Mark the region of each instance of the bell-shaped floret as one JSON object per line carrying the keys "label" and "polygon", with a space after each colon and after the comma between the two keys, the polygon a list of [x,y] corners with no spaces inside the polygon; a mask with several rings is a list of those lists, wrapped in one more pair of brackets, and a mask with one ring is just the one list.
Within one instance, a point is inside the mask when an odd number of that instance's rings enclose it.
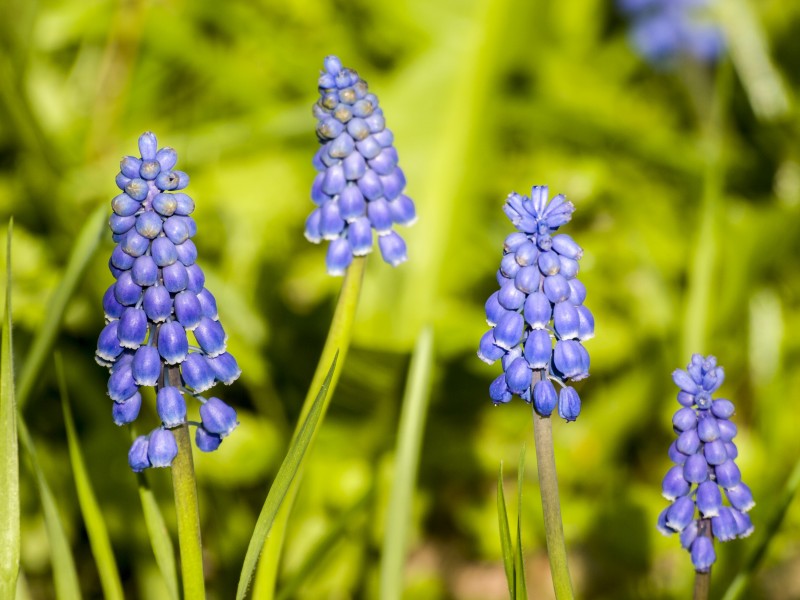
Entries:
{"label": "bell-shaped floret", "polygon": [[151,431],[148,449],[148,458],[152,467],[169,467],[177,454],[178,450],[176,441],[172,432],[166,429],[161,428]]}
{"label": "bell-shaped floret", "polygon": [[149,440],[148,436],[139,436],[134,441],[128,453],[128,459],[129,465],[134,472],[140,472],[151,466],[148,456],[148,452]]}
{"label": "bell-shaped floret", "polygon": [[581,402],[578,393],[571,387],[568,386],[561,389],[559,395],[558,410],[559,416],[569,422],[576,420],[580,413],[581,407]]}
{"label": "bell-shaped floret", "polygon": [[198,426],[195,435],[195,442],[199,450],[206,452],[211,452],[217,450],[221,443],[222,439],[219,435],[211,433],[202,426]]}
{"label": "bell-shaped floret", "polygon": [[218,435],[223,438],[230,434],[238,424],[236,411],[217,397],[210,397],[200,408],[200,414],[203,426],[208,432]]}
{"label": "bell-shaped floret", "polygon": [[205,391],[214,386],[216,377],[213,370],[207,361],[206,357],[200,353],[190,353],[181,365],[181,374],[186,385],[193,390],[198,393]]}
{"label": "bell-shaped floret", "polygon": [[169,428],[175,427],[184,423],[186,419],[187,409],[183,395],[177,387],[171,386],[165,386],[158,390],[156,401],[156,409],[164,427]]}
{"label": "bell-shaped floret", "polygon": [[113,402],[112,413],[113,422],[119,426],[125,425],[135,421],[140,411],[142,402],[142,398],[141,393],[137,392],[123,402]]}
{"label": "bell-shaped floret", "polygon": [[533,388],[533,402],[536,412],[543,417],[549,417],[557,406],[558,398],[556,391],[552,383],[548,378],[537,381]]}

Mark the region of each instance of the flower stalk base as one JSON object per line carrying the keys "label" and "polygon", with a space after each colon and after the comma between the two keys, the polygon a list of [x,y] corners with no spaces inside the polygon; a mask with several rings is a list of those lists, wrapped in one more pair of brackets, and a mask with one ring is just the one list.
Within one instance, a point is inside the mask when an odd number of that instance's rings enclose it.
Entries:
{"label": "flower stalk base", "polygon": [[547,549],[554,589],[557,600],[572,600],[574,596],[568,566],[560,506],[552,433],[552,418],[543,417],[533,411],[534,436],[538,474],[543,511]]}

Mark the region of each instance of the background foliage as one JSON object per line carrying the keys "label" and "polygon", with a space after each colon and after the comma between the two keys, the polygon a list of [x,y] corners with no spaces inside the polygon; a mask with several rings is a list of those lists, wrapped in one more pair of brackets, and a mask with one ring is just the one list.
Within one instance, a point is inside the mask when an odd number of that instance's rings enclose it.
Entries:
{"label": "background foliage", "polygon": [[[350,1],[2,0],[0,11],[0,222],[14,214],[13,304],[19,364],[48,311],[48,299],[63,274],[66,258],[83,223],[116,193],[113,179],[120,156],[135,153],[138,134],[149,129],[177,150],[197,205],[199,255],[244,375],[224,396],[238,408],[242,425],[217,453],[196,457],[210,598],[230,598],[259,508],[283,455],[322,344],[340,281],[324,275],[324,250],[303,240],[316,142],[310,110],[323,57],[333,52],[361,73],[381,99],[421,220],[405,233],[411,260],[397,270],[371,258],[357,320],[354,346],[321,434],[290,527],[280,582],[300,598],[377,598],[378,570],[399,409],[410,350],[423,325],[432,322],[438,355],[414,507],[406,580],[408,598],[506,598],[495,502],[497,468],[503,460],[511,515],[516,513],[515,472],[521,444],[531,438],[530,410],[521,403],[494,409],[486,388],[499,369],[480,364],[474,353],[484,328],[483,303],[492,291],[503,238],[512,228],[500,209],[507,193],[545,182],[578,206],[569,231],[586,249],[581,271],[599,334],[589,345],[593,376],[579,387],[585,408],[579,422],[554,427],[566,532],[578,594],[587,598],[685,598],[693,578],[688,555],[654,528],[670,439],[669,417],[676,406],[669,372],[687,363],[685,318],[689,266],[695,250],[706,148],[692,94],[678,75],[649,67],[629,48],[624,21],[609,1],[442,0]],[[717,213],[706,342],[693,350],[717,355],[729,375],[721,391],[738,405],[740,467],[757,500],[754,538],[722,546],[713,588],[718,595],[747,557],[800,451],[798,338],[790,333],[800,328],[800,150],[796,109],[768,122],[754,116],[741,76],[734,76],[723,128],[724,193]],[[112,246],[108,232],[68,308],[59,338],[76,425],[129,597],[164,597],[126,457],[130,437],[111,422],[104,372],[91,358],[102,321],[100,298],[112,279],[105,265]],[[53,365],[49,363],[23,411],[64,519],[86,597],[101,594],[69,467],[66,436]],[[750,2],[791,99],[800,89],[800,4],[776,0]],[[800,508],[795,501],[748,598],[800,597]],[[31,599],[53,596],[47,540],[34,478],[23,465],[23,569]],[[522,514],[530,597],[548,598],[550,587],[533,459],[528,461]],[[169,473],[159,470],[150,478],[173,529]],[[321,542],[327,551],[299,581],[291,581]],[[152,402],[143,418],[156,423]],[[333,526],[342,534],[325,542]]]}

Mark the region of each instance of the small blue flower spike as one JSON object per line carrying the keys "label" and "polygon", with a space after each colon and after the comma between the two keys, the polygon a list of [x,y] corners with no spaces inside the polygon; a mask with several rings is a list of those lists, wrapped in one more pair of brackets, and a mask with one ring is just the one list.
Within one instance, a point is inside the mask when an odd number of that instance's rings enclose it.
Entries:
{"label": "small blue flower spike", "polygon": [[[733,438],[736,434],[736,426],[729,420],[734,412],[734,406],[729,400],[711,398],[724,381],[724,372],[713,356],[704,357],[696,353],[685,370],[675,370],[673,380],[680,389],[677,398],[682,407],[673,416],[673,429],[678,436],[669,449],[669,457],[675,465],[669,470],[662,483],[662,494],[672,503],[659,515],[658,528],[665,536],[679,532],[682,546],[689,552],[696,571],[707,572],[716,560],[713,544],[713,538],[723,541],[750,536],[754,526],[746,513],[755,505],[750,488],[741,481],[741,474],[734,461],[738,454]],[[723,505],[723,493],[728,500],[729,506]]]}
{"label": "small blue flower spike", "polygon": [[208,431],[198,424],[198,447],[204,451],[213,451],[238,423],[219,404],[234,411],[215,398],[208,400],[199,395],[219,382],[229,385],[237,379],[241,372],[233,356],[226,351],[227,337],[218,317],[215,298],[205,287],[205,276],[196,262],[198,250],[191,238],[196,234],[196,225],[191,216],[195,202],[182,191],[189,183],[188,175],[174,169],[178,154],[171,148],[158,148],[156,137],[148,131],[139,138],[140,158],[128,156],[122,159],[116,181],[121,193],[111,201],[113,213],[109,221],[116,246],[108,263],[115,280],[102,298],[106,324],[98,338],[96,361],[110,370],[108,393],[113,401],[112,417],[117,425],[126,425],[136,420],[142,404],[141,387],[156,387],[157,411],[162,425],[135,441],[129,453],[129,464],[134,471],[170,465],[178,450],[171,429],[185,424],[187,409],[184,398],[194,396],[202,403],[213,403],[216,427],[225,431]]}
{"label": "small blue flower spike", "polygon": [[[491,328],[480,340],[478,354],[480,359],[490,364],[501,359],[504,373],[490,385],[490,396],[496,404],[507,403],[515,395],[530,403],[540,416],[547,417],[557,408],[560,417],[573,422],[580,415],[581,403],[577,391],[566,383],[583,379],[589,376],[589,356],[582,343],[594,336],[594,320],[589,310],[583,305],[586,295],[585,286],[576,278],[582,249],[569,235],[554,233],[570,220],[575,207],[560,194],[550,199],[547,186],[534,186],[530,197],[510,193],[503,210],[519,231],[507,236],[497,278],[500,289],[489,297],[485,305],[487,322]],[[558,394],[552,382],[558,383],[561,389]]]}
{"label": "small blue flower spike", "polygon": [[722,31],[714,21],[709,8],[714,0],[617,0],[620,10],[631,18],[630,40],[633,46],[648,62],[660,67],[670,66],[681,56],[687,57],[699,63],[712,64],[719,60],[725,49],[725,42]]}
{"label": "small blue flower spike", "polygon": [[306,220],[305,237],[313,243],[329,240],[326,262],[329,275],[343,275],[355,256],[363,256],[373,251],[373,231],[377,234],[379,250],[385,262],[396,266],[408,260],[405,242],[392,228],[396,225],[410,226],[417,220],[413,201],[403,193],[407,181],[399,165],[392,132],[385,127],[385,120],[376,96],[368,91],[367,83],[352,69],[345,68],[336,56],[327,56],[318,83],[320,98],[313,108],[314,115],[318,120],[316,131],[321,147],[314,157],[313,164],[318,172],[311,189],[311,199],[318,206]]}

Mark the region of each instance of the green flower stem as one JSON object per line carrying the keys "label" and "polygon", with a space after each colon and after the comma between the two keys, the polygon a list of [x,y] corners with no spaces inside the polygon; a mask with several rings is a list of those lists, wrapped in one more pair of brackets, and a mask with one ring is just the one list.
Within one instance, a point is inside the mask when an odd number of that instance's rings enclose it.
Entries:
{"label": "green flower stem", "polygon": [[[325,379],[329,368],[338,350],[338,361],[341,366],[334,373],[319,419],[323,419],[332,398],[347,355],[352,334],[352,329],[361,289],[366,261],[366,257],[356,257],[347,270],[327,338],[306,396],[292,440],[298,435],[299,429],[304,422]],[[272,529],[263,549],[253,590],[253,598],[270,600],[274,598],[279,564],[287,525],[302,478],[302,466],[293,480],[284,502],[273,524]],[[316,436],[317,427],[309,445],[310,451]]]}
{"label": "green flower stem", "polygon": [[[178,446],[178,453],[172,464],[172,474],[177,520],[181,570],[184,594],[184,600],[204,600],[205,596],[200,525],[196,482],[193,464],[191,441],[188,425],[184,424],[172,430]],[[181,386],[179,369],[175,368],[168,368],[169,385],[177,387]]]}
{"label": "green flower stem", "polygon": [[[552,418],[539,416],[534,409],[533,414],[534,436],[538,474],[543,511],[547,549],[556,600],[572,600],[574,596],[568,566],[560,506],[552,432]],[[541,376],[539,371],[534,371],[534,385]]]}
{"label": "green flower stem", "polygon": [[706,572],[696,572],[693,600],[708,600],[709,597],[711,569]]}
{"label": "green flower stem", "polygon": [[698,106],[699,117],[702,122],[702,148],[705,159],[701,205],[698,217],[699,225],[693,246],[694,250],[690,264],[685,317],[684,322],[682,356],[688,356],[696,352],[705,352],[708,335],[709,319],[718,243],[718,230],[724,185],[724,160],[722,151],[723,143],[724,112],[730,94],[731,72],[730,65],[726,62],[719,65],[710,107],[705,110]]}

